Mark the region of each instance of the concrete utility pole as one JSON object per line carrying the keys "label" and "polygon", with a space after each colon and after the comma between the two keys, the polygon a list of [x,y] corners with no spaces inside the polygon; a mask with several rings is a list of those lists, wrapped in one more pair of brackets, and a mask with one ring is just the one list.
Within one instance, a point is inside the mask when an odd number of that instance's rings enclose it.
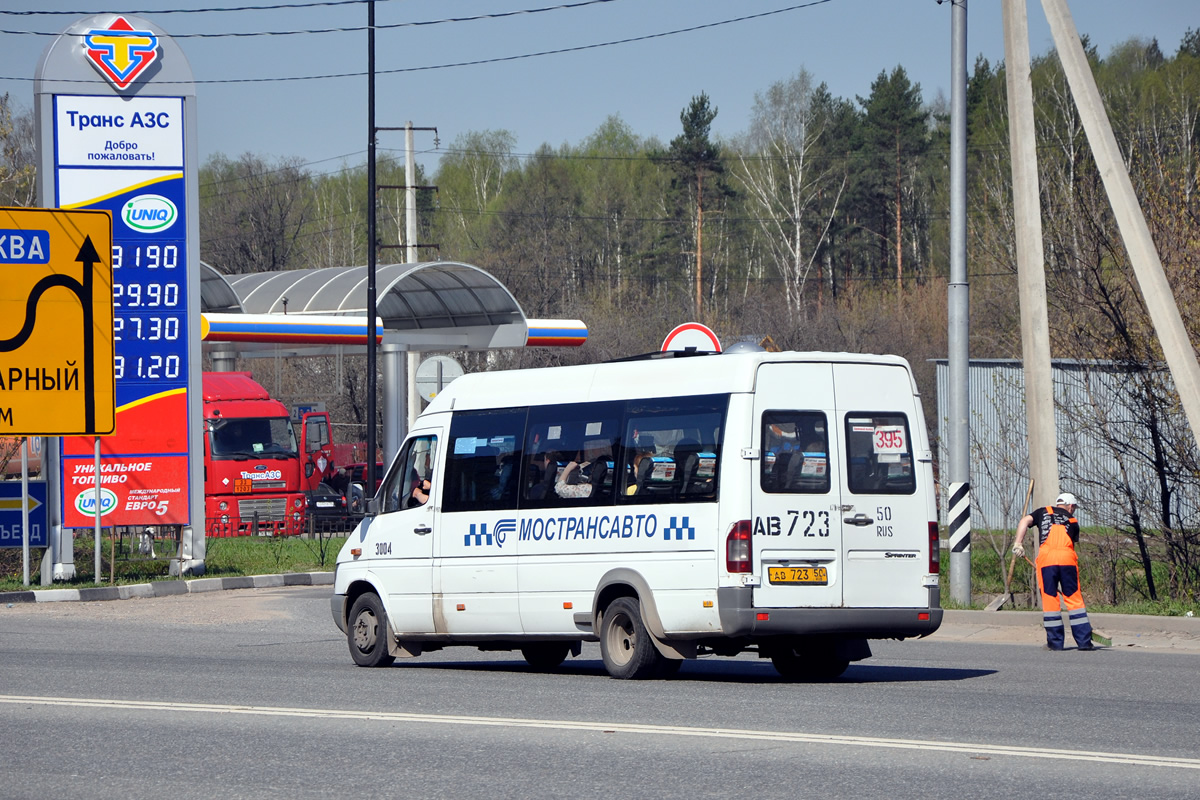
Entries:
{"label": "concrete utility pole", "polygon": [[695,319],[699,322],[702,318],[702,302],[703,292],[702,269],[702,228],[703,220],[702,205],[702,186],[703,176],[702,172],[697,175],[697,238],[696,261],[695,290]]}
{"label": "concrete utility pole", "polygon": [[949,447],[949,491],[947,523],[950,548],[950,587],[952,600],[968,605],[971,599],[970,512],[970,436],[969,413],[969,297],[967,275],[966,221],[966,32],[967,0],[951,0],[952,44],[951,107],[951,138],[950,277],[948,288]]}
{"label": "concrete utility pole", "polygon": [[367,446],[365,475],[367,491],[373,493],[376,482],[376,460],[377,440],[375,424],[376,417],[377,367],[376,337],[377,303],[376,271],[377,265],[376,214],[377,201],[376,172],[376,142],[377,132],[375,114],[375,2],[371,0],[368,4],[368,128],[367,179],[368,209],[367,232],[367,305],[368,327],[367,364],[367,421],[366,442]]}
{"label": "concrete utility pole", "polygon": [[1144,217],[1137,200],[1078,34],[1065,0],[1041,0],[1063,68],[1137,279],[1194,436],[1200,438],[1200,368]]}
{"label": "concrete utility pole", "polygon": [[[413,264],[418,262],[416,194],[414,129],[410,120],[405,127],[405,146],[406,160],[405,164],[406,232],[405,236],[406,250],[406,263]],[[416,384],[416,374],[420,363],[421,353],[410,350],[407,355],[407,373],[406,377],[407,397],[406,407],[407,411],[406,431],[411,428],[421,410],[421,400]]]}
{"label": "concrete utility pole", "polygon": [[1015,227],[1027,428],[1027,445],[1030,473],[1035,488],[1034,507],[1051,503],[1059,492],[1056,431],[1044,259],[1039,187],[1026,8],[1026,0],[1004,0],[1002,7]]}
{"label": "concrete utility pole", "polygon": [[[383,429],[384,435],[383,462],[388,464],[399,450],[406,432],[410,428],[420,410],[420,397],[415,385],[415,373],[420,360],[420,353],[409,350],[411,346],[392,342],[383,344],[382,372],[385,381],[389,387],[406,387],[405,391],[393,391],[385,394],[387,404],[384,410]],[[380,245],[380,249],[405,249],[405,263],[416,265],[419,247],[417,243],[416,190],[435,188],[415,185],[414,131],[435,131],[435,145],[437,128],[415,128],[410,120],[402,127],[376,127],[377,131],[405,131],[406,153],[406,179],[404,184],[381,184],[377,189],[401,190],[405,192],[406,218],[404,244]]]}

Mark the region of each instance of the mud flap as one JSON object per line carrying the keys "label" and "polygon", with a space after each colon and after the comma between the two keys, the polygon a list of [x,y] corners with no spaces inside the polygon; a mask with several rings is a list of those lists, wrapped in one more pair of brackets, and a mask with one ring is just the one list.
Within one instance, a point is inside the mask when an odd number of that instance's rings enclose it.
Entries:
{"label": "mud flap", "polygon": [[419,656],[422,652],[422,646],[420,642],[412,641],[404,641],[398,640],[393,636],[389,636],[389,655],[399,658],[410,658]]}
{"label": "mud flap", "polygon": [[835,645],[834,652],[838,658],[845,659],[852,662],[859,661],[872,657],[872,653],[867,639],[839,639]]}
{"label": "mud flap", "polygon": [[697,646],[695,641],[686,640],[667,642],[661,639],[646,626],[656,648],[663,657],[675,660],[684,659],[695,659],[697,655]]}

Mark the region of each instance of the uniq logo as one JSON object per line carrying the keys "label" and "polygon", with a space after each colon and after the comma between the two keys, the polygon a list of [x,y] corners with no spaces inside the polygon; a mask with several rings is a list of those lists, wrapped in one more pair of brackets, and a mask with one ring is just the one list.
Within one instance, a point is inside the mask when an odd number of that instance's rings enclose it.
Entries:
{"label": "uniq logo", "polygon": [[136,231],[143,233],[152,233],[164,230],[172,226],[178,217],[178,209],[172,201],[159,195],[142,195],[131,200],[124,206],[122,217],[126,225]]}
{"label": "uniq logo", "polygon": [[[87,488],[75,498],[74,504],[77,511],[84,516],[94,517],[96,494],[94,488]],[[101,487],[101,501],[100,516],[102,517],[114,509],[117,504],[116,494],[110,489]]]}

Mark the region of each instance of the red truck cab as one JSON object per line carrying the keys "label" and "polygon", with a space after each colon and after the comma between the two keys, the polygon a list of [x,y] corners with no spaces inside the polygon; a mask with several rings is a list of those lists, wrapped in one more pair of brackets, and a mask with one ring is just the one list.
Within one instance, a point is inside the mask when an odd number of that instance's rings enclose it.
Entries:
{"label": "red truck cab", "polygon": [[206,530],[210,536],[299,534],[304,530],[306,500],[301,458],[287,407],[274,398],[246,372],[207,372],[203,374],[205,501]]}
{"label": "red truck cab", "polygon": [[322,411],[301,414],[300,433],[300,440],[303,446],[304,478],[304,490],[310,494],[316,492],[321,483],[331,483],[338,466],[335,462],[332,428],[328,413]]}

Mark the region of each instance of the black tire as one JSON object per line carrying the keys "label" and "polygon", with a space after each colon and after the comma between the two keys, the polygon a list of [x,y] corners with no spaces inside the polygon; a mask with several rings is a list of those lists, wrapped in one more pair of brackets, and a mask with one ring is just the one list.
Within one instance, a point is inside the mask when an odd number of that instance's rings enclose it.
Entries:
{"label": "black tire", "polygon": [[659,662],[658,668],[656,672],[656,677],[666,679],[672,677],[677,674],[680,670],[684,661],[683,659],[677,659],[666,657],[662,657]]}
{"label": "black tire", "polygon": [[610,676],[619,679],[648,679],[656,676],[662,658],[643,623],[638,599],[629,597],[618,597],[605,609],[601,623],[600,640],[603,663]]}
{"label": "black tire", "polygon": [[807,645],[800,643],[779,646],[771,651],[771,660],[778,673],[787,680],[812,682],[833,680],[842,675],[849,665],[849,659],[840,657],[832,646],[824,645]]}
{"label": "black tire", "polygon": [[553,670],[557,667],[566,659],[570,652],[571,646],[570,642],[537,642],[528,644],[521,648],[520,652],[529,665],[536,670],[543,671]]}
{"label": "black tire", "polygon": [[347,626],[347,641],[352,658],[359,667],[379,667],[389,665],[395,661],[388,651],[388,625],[386,613],[378,596],[369,592],[358,597],[352,605]]}

